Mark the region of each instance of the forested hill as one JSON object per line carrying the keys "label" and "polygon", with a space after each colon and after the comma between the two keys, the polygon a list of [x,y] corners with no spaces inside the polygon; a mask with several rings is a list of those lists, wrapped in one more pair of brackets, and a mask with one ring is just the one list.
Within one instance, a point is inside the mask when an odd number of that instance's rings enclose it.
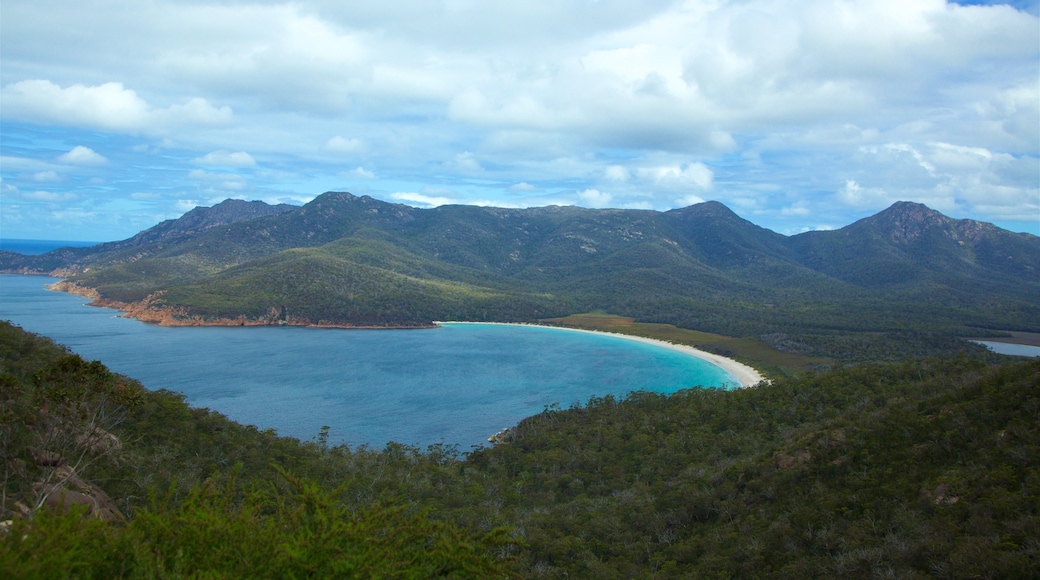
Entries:
{"label": "forested hill", "polygon": [[600,311],[736,336],[755,336],[785,347],[812,351],[818,334],[916,332],[974,335],[997,329],[1040,332],[1040,237],[1008,232],[990,224],[949,218],[924,206],[905,202],[838,230],[811,232],[789,237],[756,226],[714,201],[665,212],[548,207],[522,209],[452,206],[422,209],[331,191],[298,208],[228,200],[211,208],[197,208],[179,219],[162,223],[128,240],[78,250],[64,249],[40,256],[0,255],[0,271],[55,273],[113,303],[135,304],[135,315],[169,324],[209,323],[324,324],[367,326],[418,326],[435,320],[528,321],[582,312]]}
{"label": "forested hill", "polygon": [[[152,390],[0,321],[0,487],[0,578],[289,578],[293,577],[402,578],[1035,578],[1040,562],[1040,360],[993,365],[965,357],[852,366],[737,390],[691,389],[668,396],[644,392],[621,399],[606,396],[569,409],[550,408],[517,424],[505,442],[463,454],[455,446],[435,445],[423,450],[393,442],[381,450],[336,445],[324,432],[308,443],[232,422],[215,412],[189,408],[179,394]],[[79,509],[64,515],[62,503]]]}

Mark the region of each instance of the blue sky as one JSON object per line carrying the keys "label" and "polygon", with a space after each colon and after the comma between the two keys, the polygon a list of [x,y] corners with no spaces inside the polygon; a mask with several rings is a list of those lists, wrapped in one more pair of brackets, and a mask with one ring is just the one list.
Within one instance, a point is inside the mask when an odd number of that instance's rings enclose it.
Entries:
{"label": "blue sky", "polygon": [[783,234],[844,226],[901,200],[918,201],[953,217],[992,222],[1008,229],[1040,234],[1040,26],[1036,1],[948,3],[940,0],[697,1],[571,0],[511,2],[389,0],[381,3],[127,0],[71,3],[64,0],[4,0],[0,62],[0,236],[14,238],[108,241],[123,238],[196,207],[234,198],[301,204],[330,189],[422,207],[451,203],[521,207],[555,204],[665,210],[707,200],[720,200],[746,219]]}

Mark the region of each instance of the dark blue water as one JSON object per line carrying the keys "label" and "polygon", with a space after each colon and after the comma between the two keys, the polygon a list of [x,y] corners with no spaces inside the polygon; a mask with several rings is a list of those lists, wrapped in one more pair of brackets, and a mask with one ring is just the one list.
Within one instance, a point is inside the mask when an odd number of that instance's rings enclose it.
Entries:
{"label": "dark blue water", "polygon": [[136,378],[151,389],[163,388],[184,393],[191,404],[216,410],[235,420],[303,439],[314,439],[323,425],[329,425],[331,442],[381,447],[388,441],[424,446],[435,443],[459,444],[463,449],[486,442],[487,436],[557,403],[563,407],[586,402],[590,396],[623,395],[635,390],[667,392],[698,386],[737,386],[734,378],[717,366],[676,351],[623,338],[547,328],[500,325],[449,324],[439,329],[405,330],[353,330],[289,327],[165,328],[119,317],[114,310],[85,306],[86,299],[44,289],[50,278],[0,274],[0,317],[65,345],[88,360],[100,360],[114,371]]}
{"label": "dark blue water", "polygon": [[66,247],[89,247],[97,244],[100,242],[74,241],[52,240],[36,240],[22,239],[0,238],[0,250],[12,251],[25,255],[40,255],[59,248]]}

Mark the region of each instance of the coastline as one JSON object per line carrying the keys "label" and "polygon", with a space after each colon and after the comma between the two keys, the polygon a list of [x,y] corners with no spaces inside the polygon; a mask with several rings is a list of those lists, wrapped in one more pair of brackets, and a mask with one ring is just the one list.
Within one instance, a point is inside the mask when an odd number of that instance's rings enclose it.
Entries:
{"label": "coastline", "polygon": [[500,324],[520,326],[533,326],[604,335],[632,340],[666,348],[704,360],[721,368],[738,381],[740,388],[749,388],[768,381],[753,367],[730,358],[701,350],[691,346],[672,343],[667,341],[634,335],[545,324],[527,323],[449,321],[434,321],[430,326],[359,326],[289,319],[280,320],[275,317],[263,319],[247,319],[243,317],[231,319],[206,320],[197,316],[189,316],[170,308],[156,308],[151,303],[159,295],[154,295],[134,304],[102,299],[95,289],[76,285],[62,279],[57,282],[47,285],[48,289],[79,295],[91,299],[90,306],[109,308],[122,312],[125,317],[162,326],[297,326],[334,329],[412,329],[435,328],[442,324]]}
{"label": "coastline", "polygon": [[314,321],[292,317],[280,317],[277,312],[271,312],[265,317],[248,318],[243,315],[233,318],[207,318],[197,315],[187,314],[183,309],[155,305],[155,300],[161,296],[163,291],[156,292],[142,300],[134,302],[124,302],[102,298],[96,289],[75,284],[62,279],[57,282],[45,285],[48,290],[82,296],[91,300],[87,306],[112,309],[120,312],[122,317],[136,320],[143,323],[166,327],[239,327],[284,326],[330,329],[344,329],[373,330],[422,329],[435,328],[436,324],[424,325],[354,325],[323,321]]}
{"label": "coastline", "polygon": [[454,321],[434,321],[435,325],[446,324],[494,324],[518,326],[532,326],[577,332],[603,335],[627,339],[670,349],[704,360],[721,368],[728,373],[739,382],[741,388],[751,388],[768,381],[760,372],[750,366],[730,358],[701,350],[691,346],[677,344],[661,340],[638,336],[634,335],[543,324],[520,323],[480,322]]}

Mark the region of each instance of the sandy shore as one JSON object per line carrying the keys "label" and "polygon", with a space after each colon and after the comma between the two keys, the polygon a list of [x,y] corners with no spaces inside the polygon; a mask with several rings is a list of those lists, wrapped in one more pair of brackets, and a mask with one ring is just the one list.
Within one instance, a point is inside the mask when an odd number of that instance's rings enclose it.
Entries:
{"label": "sandy shore", "polygon": [[[676,344],[666,341],[631,335],[626,334],[548,325],[540,325],[524,323],[493,323],[471,322],[443,322],[445,324],[505,324],[517,326],[537,326],[569,331],[604,335],[632,340],[667,348],[705,360],[721,368],[738,380],[742,388],[753,387],[766,380],[756,369],[732,359],[711,353],[689,346]],[[441,321],[434,324],[441,324]]]}

